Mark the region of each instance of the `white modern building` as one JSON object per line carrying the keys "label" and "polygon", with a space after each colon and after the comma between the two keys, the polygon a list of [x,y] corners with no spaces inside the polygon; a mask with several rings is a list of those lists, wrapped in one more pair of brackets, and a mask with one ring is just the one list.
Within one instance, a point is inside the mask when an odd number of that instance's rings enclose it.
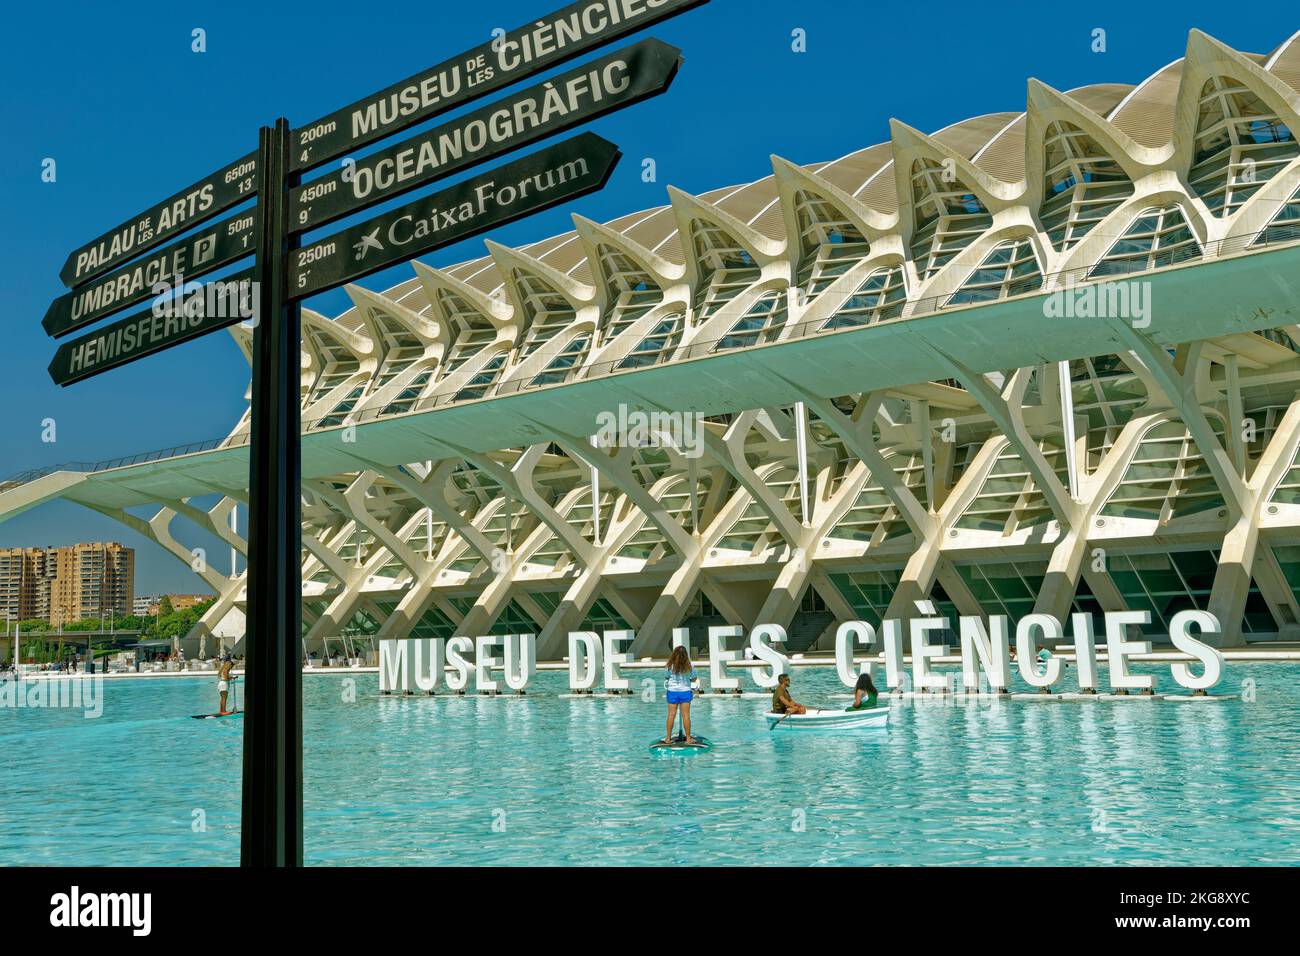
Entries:
{"label": "white modern building", "polygon": [[[950,615],[1147,609],[1157,641],[1176,610],[1207,607],[1225,623],[1224,643],[1300,638],[1300,33],[1269,53],[1240,53],[1193,31],[1185,55],[1136,86],[1105,82],[1062,93],[1031,79],[1024,111],[977,116],[928,134],[894,121],[886,141],[807,167],[773,157],[771,177],[694,196],[669,188],[667,204],[601,224],[575,217],[574,231],[442,270],[414,262],[412,278],[382,292],[350,286],[353,307],[339,317],[303,314],[303,622],[309,647],[340,638],[537,633],[540,658],[561,656],[569,630],[635,629],[637,655],[665,651],[673,627],[776,622],[790,630],[789,650],[828,648],[834,621],[910,616],[923,598]],[[228,514],[246,500],[248,416],[222,441],[133,460],[18,477],[0,488],[0,519],[57,497],[75,501],[130,526],[190,563],[172,528],[192,521],[244,552]],[[241,636],[244,581],[209,564],[199,574],[218,597],[191,639]],[[248,355],[248,330],[233,328],[234,342]],[[148,521],[126,510],[156,506]]]}

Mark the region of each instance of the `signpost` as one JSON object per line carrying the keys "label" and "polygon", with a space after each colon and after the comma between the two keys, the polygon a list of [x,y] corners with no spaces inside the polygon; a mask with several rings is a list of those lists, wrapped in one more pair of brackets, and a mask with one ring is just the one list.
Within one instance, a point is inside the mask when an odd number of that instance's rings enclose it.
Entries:
{"label": "signpost", "polygon": [[252,198],[257,189],[256,156],[249,155],[191,185],[71,253],[60,271],[60,279],[69,287],[79,285],[238,204]]}
{"label": "signpost", "polygon": [[251,398],[249,526],[245,648],[246,703],[241,831],[241,863],[246,866],[302,866],[301,566],[300,383],[300,309],[286,298],[286,270],[291,241],[287,232],[288,189],[295,183],[288,171],[289,125],[281,118],[274,127],[260,130],[259,168],[265,169],[268,187],[259,198],[261,221],[256,268],[259,284],[258,316],[254,326]]}
{"label": "signpost", "polygon": [[307,182],[294,190],[291,208],[291,231],[306,231],[384,201],[666,91],[681,63],[680,50],[652,38],[591,62],[348,164],[345,168]]}
{"label": "signpost", "polygon": [[61,345],[49,367],[50,376],[57,385],[66,386],[255,316],[255,304],[253,296],[254,269],[249,268],[197,288],[177,300],[146,309]]}
{"label": "signpost", "polygon": [[649,26],[703,4],[709,0],[581,0],[510,31],[497,34],[493,39],[293,131],[292,170],[304,171],[462,105]]}
{"label": "signpost", "polygon": [[[515,30],[497,32],[492,40],[295,131],[284,118],[260,130],[258,151],[212,174],[71,253],[59,276],[72,290],[53,302],[42,323],[48,334],[58,338],[169,289],[144,310],[61,344],[48,370],[55,384],[69,385],[250,317],[254,320],[246,622],[246,676],[241,861],[246,866],[299,866],[302,862],[300,299],[603,188],[621,156],[615,144],[585,132],[319,239],[300,244],[305,232],[665,91],[681,63],[677,48],[646,39],[375,153],[303,185],[300,173],[703,3],[708,0],[581,0]],[[254,265],[202,285],[190,281],[255,253]],[[200,230],[206,221],[256,195],[257,205]]]}
{"label": "signpost", "polygon": [[180,280],[197,278],[254,252],[257,227],[257,211],[237,214],[76,288],[53,301],[42,322],[44,330],[53,337],[59,337],[123,309],[158,295],[160,287],[169,288]]}

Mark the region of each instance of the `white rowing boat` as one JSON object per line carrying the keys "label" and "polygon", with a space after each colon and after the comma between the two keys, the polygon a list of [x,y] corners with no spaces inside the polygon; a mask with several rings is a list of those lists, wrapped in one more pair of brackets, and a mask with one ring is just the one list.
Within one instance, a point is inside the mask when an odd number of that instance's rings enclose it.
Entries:
{"label": "white rowing boat", "polygon": [[887,705],[870,709],[858,710],[830,710],[809,708],[806,713],[785,715],[769,712],[763,715],[767,722],[769,729],[808,731],[857,729],[871,727],[882,727],[886,725],[890,709]]}

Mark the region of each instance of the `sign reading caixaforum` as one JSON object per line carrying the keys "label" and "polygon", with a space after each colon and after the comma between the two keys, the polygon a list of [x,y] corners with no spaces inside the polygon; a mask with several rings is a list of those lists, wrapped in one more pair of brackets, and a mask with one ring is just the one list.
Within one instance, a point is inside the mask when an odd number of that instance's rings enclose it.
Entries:
{"label": "sign reading caixaforum", "polygon": [[601,189],[611,175],[621,155],[616,145],[594,134],[584,133],[341,231],[294,251],[290,280],[290,297],[302,298],[475,235],[555,205]]}

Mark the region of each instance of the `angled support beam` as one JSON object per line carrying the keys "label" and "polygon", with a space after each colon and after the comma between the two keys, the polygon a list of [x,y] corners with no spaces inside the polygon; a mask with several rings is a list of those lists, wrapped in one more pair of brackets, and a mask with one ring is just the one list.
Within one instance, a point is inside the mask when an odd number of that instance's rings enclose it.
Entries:
{"label": "angled support beam", "polygon": [[485,560],[491,562],[494,546],[476,525],[451,504],[445,493],[447,482],[458,465],[457,460],[449,459],[435,463],[426,473],[423,465],[414,464],[403,467],[376,465],[369,466],[379,475],[410,495],[439,518],[471,548]]}
{"label": "angled support beam", "polygon": [[747,463],[744,451],[745,438],[762,410],[748,410],[738,414],[721,437],[706,426],[701,433],[705,448],[762,509],[788,544],[797,548],[802,537],[800,524],[785,505],[771,490]]}
{"label": "angled support beam", "polygon": [[[403,541],[370,513],[365,493],[378,477],[377,473],[367,470],[358,475],[341,494],[326,483],[318,481],[303,482],[314,494],[343,514],[351,514],[356,526],[364,529],[374,536],[378,545],[357,572],[350,575],[341,592],[331,600],[325,610],[307,631],[304,641],[310,643],[341,631],[356,611],[363,598],[363,590],[368,577],[385,564],[390,556],[402,562],[417,581],[428,573],[427,563],[407,547]],[[404,524],[403,531],[412,529],[419,516],[411,515]]]}
{"label": "angled support beam", "polygon": [[1078,503],[1074,502],[1030,433],[1024,419],[1024,397],[1036,369],[1028,367],[1016,369],[999,392],[983,374],[974,371],[936,348],[931,351],[948,366],[953,375],[974,398],[1015,449],[1033,480],[1037,490],[1042,494],[1062,528],[1073,527],[1081,510]]}
{"label": "angled support beam", "polygon": [[512,466],[507,468],[495,461],[488,455],[458,448],[457,452],[524,503],[536,518],[549,527],[554,535],[562,541],[577,561],[585,566],[591,562],[592,545],[565,521],[562,515],[542,494],[533,479],[537,464],[547,449],[547,443],[539,443],[526,448]]}
{"label": "angled support beam", "polygon": [[[536,645],[539,659],[560,659],[567,648],[567,636],[570,631],[578,629],[601,593],[617,590],[605,586],[604,571],[608,564],[637,532],[648,515],[634,512],[628,519],[614,520],[602,540],[595,549],[591,563],[583,568],[564,594],[555,610],[544,623]],[[655,503],[656,510],[663,511],[653,493],[647,492],[645,497]],[[660,479],[655,486],[661,489],[674,479]],[[624,478],[639,487],[639,483],[628,471]],[[661,513],[660,518],[675,526],[672,519]],[[687,537],[687,547],[692,544]]]}
{"label": "angled support beam", "polygon": [[912,532],[917,545],[902,574],[886,616],[907,620],[918,614],[914,603],[927,597],[940,570],[943,523],[939,515],[932,513],[916,496],[898,475],[878,447],[872,433],[874,424],[885,396],[881,392],[864,395],[852,418],[843,414],[829,400],[805,393],[807,407],[829,427],[844,444],[847,450],[863,462],[874,479],[878,482]]}
{"label": "angled support beam", "polygon": [[1187,343],[1178,349],[1178,365],[1165,349],[1148,338],[1123,320],[1112,320],[1110,324],[1146,369],[1162,395],[1178,415],[1200,451],[1207,466],[1234,519],[1251,509],[1251,502],[1245,480],[1236,468],[1229,452],[1216,436],[1197,394],[1204,342]]}
{"label": "angled support beam", "polygon": [[[1241,646],[1245,644],[1244,615],[1260,543],[1260,525],[1269,494],[1280,479],[1290,468],[1300,445],[1300,399],[1296,399],[1288,408],[1244,488],[1247,506],[1236,518],[1223,542],[1208,605],[1209,611],[1217,616],[1224,629],[1220,646]],[[1268,575],[1261,575],[1261,583],[1268,580]],[[1274,604],[1285,595],[1275,595]]]}
{"label": "angled support beam", "polygon": [[[1045,576],[1034,606],[1035,613],[1048,614],[1062,621],[1067,621],[1088,554],[1088,533],[1098,514],[1123,477],[1138,450],[1142,436],[1157,416],[1152,414],[1134,416],[1126,423],[1097,471],[1085,480],[1081,489],[1083,509],[1075,523],[1061,527],[1062,536],[1053,549]],[[1088,576],[1090,588],[1102,574],[1109,579],[1109,573],[1092,571]]]}
{"label": "angled support beam", "polygon": [[818,546],[851,507],[871,476],[865,464],[859,463],[845,479],[830,502],[816,502],[801,535],[800,547],[791,550],[788,559],[781,567],[774,582],[757,615],[757,622],[777,624],[788,630],[806,589],[814,580],[815,573],[819,570],[817,559]]}
{"label": "angled support beam", "polygon": [[[404,594],[377,634],[378,639],[401,638],[410,634],[431,606],[436,606],[452,621],[459,625],[464,616],[450,603],[439,597],[435,587],[439,579],[468,547],[485,560],[495,574],[500,562],[492,556],[505,554],[493,548],[481,530],[500,508],[505,499],[498,499],[479,510],[468,526],[471,535],[465,537],[453,530],[439,550],[426,575],[417,579]],[[470,543],[471,539],[481,541],[479,548]],[[438,494],[432,496],[435,501]]]}

